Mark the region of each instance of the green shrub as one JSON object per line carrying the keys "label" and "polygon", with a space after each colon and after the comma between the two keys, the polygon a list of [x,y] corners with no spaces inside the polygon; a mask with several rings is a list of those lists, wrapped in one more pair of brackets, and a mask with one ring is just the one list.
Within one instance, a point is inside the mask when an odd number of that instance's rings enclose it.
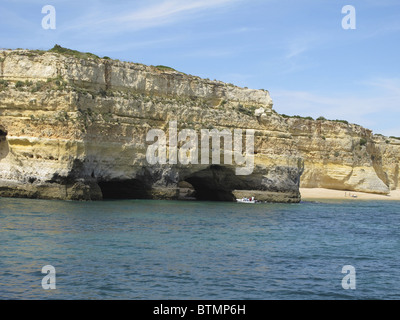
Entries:
{"label": "green shrub", "polygon": [[31,88],[31,93],[34,93],[39,91],[43,89],[45,85],[45,82],[41,81],[39,81],[34,84],[32,90]]}
{"label": "green shrub", "polygon": [[21,81],[17,81],[15,85],[15,88],[20,88],[24,87],[24,82]]}
{"label": "green shrub", "polygon": [[315,120],[322,121],[326,121],[327,119],[325,117],[321,116],[319,117]]}
{"label": "green shrub", "polygon": [[93,59],[100,59],[97,55],[90,53],[85,53],[70,49],[61,47],[60,45],[56,44],[53,48],[48,51],[51,52],[52,52],[70,56],[80,59],[85,59],[85,60],[90,58]]}
{"label": "green shrub", "polygon": [[238,104],[237,109],[238,112],[243,113],[250,116],[251,114],[248,109],[245,108],[242,104]]}
{"label": "green shrub", "polygon": [[246,115],[250,116],[254,116],[254,113],[257,108],[256,106],[249,106],[245,107],[241,104],[239,103],[237,107],[237,111]]}
{"label": "green shrub", "polygon": [[350,123],[348,121],[344,120],[332,120],[335,122],[343,123],[348,125]]}
{"label": "green shrub", "polygon": [[4,80],[0,80],[0,92],[4,90],[6,89],[4,88],[7,88],[9,84],[8,81]]}
{"label": "green shrub", "polygon": [[176,71],[176,70],[170,67],[161,65],[156,66],[154,67],[158,69],[158,70],[165,71]]}
{"label": "green shrub", "polygon": [[367,145],[367,140],[365,138],[361,138],[360,141],[360,146],[364,146]]}
{"label": "green shrub", "polygon": [[46,53],[46,51],[42,50],[30,50],[30,53],[36,55],[42,55]]}
{"label": "green shrub", "polygon": [[284,114],[279,115],[284,118],[289,118],[302,119],[309,120],[313,120],[315,119],[310,116],[304,117],[299,115],[295,115],[291,116]]}
{"label": "green shrub", "polygon": [[98,92],[99,95],[103,97],[106,97],[107,95],[107,91],[101,88]]}

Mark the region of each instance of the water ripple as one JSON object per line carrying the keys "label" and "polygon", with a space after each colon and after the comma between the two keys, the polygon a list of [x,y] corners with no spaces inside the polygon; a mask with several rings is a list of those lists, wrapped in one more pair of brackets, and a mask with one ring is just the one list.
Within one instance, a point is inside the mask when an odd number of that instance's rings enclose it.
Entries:
{"label": "water ripple", "polygon": [[[362,202],[358,207],[353,203],[331,201],[326,203],[306,202],[298,205],[270,204],[247,206],[225,203],[140,201],[67,202],[0,198],[0,299],[258,299],[400,299],[400,278],[398,253],[400,246],[399,222],[400,202]],[[41,267],[49,264],[54,265],[57,272],[57,290],[47,292],[41,288]],[[357,290],[344,290],[341,285],[343,277],[342,267],[349,264],[356,268]]]}

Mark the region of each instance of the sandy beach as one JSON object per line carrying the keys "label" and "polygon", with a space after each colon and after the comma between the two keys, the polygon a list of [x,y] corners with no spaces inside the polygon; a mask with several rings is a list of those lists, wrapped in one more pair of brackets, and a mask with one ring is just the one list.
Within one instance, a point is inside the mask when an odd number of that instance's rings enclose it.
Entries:
{"label": "sandy beach", "polygon": [[359,192],[336,190],[327,189],[321,188],[300,188],[301,196],[302,194],[302,200],[308,201],[306,200],[336,199],[357,201],[358,200],[375,200],[396,201],[400,201],[400,189],[392,191],[389,195],[382,195],[374,194]]}

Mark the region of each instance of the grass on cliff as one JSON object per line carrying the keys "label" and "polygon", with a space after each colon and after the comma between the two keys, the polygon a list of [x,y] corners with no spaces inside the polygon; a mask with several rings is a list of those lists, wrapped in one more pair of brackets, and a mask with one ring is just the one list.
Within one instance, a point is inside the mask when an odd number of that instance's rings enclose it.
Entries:
{"label": "grass on cliff", "polygon": [[57,53],[65,55],[74,57],[79,59],[83,59],[85,60],[90,58],[93,59],[100,59],[100,57],[94,54],[90,53],[84,53],[79,51],[61,47],[60,45],[56,44],[52,49],[48,50],[50,52]]}
{"label": "grass on cliff", "polygon": [[1,79],[0,82],[0,86],[7,87],[8,87],[9,83],[7,80],[5,80]]}
{"label": "grass on cliff", "polygon": [[155,68],[161,71],[178,71],[170,67],[162,65],[157,65],[159,66],[155,66]]}
{"label": "grass on cliff", "polygon": [[313,118],[309,116],[305,117],[300,116],[298,115],[290,116],[285,114],[281,114],[282,117],[285,118],[290,118],[301,119],[310,120],[314,120]]}
{"label": "grass on cliff", "polygon": [[239,103],[236,108],[237,111],[246,115],[250,116],[254,116],[255,110],[258,108],[255,106],[246,106],[246,107]]}
{"label": "grass on cliff", "polygon": [[[303,119],[304,120],[314,120],[314,118],[309,116],[305,116],[307,117],[297,115],[291,116],[285,114],[281,114],[282,117],[285,118]],[[346,120],[342,120],[336,119],[337,120],[326,119],[325,117],[321,116],[316,119],[318,121],[330,121],[334,122],[343,123],[348,125],[350,123]]]}
{"label": "grass on cliff", "polygon": [[[85,60],[90,59],[100,59],[111,60],[111,58],[107,56],[101,58],[98,56],[92,53],[86,52],[86,53],[71,49],[65,48],[57,44],[51,49],[47,51],[49,52],[58,53],[64,55],[74,57],[76,58]],[[174,68],[162,65],[153,66],[153,67],[161,71],[169,71],[178,72],[184,74],[183,72],[178,71]]]}
{"label": "grass on cliff", "polygon": [[[45,82],[40,80],[35,82],[27,80],[25,81],[16,81],[14,86],[16,90],[23,91],[29,90],[31,94],[39,91],[52,90],[62,91],[66,89],[68,84],[66,80],[65,82],[62,77],[58,76],[57,78],[50,78]],[[4,80],[0,80],[0,92],[9,86],[9,82]]]}
{"label": "grass on cliff", "polygon": [[360,146],[366,146],[368,141],[364,138],[361,138],[360,141]]}
{"label": "grass on cliff", "polygon": [[9,82],[5,80],[0,80],[0,92],[4,90],[9,86]]}

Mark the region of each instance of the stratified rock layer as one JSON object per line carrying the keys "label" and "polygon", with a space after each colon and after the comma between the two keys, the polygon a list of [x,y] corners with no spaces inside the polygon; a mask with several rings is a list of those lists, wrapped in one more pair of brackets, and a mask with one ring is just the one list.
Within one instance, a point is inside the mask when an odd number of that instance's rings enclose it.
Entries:
{"label": "stratified rock layer", "polygon": [[[300,202],[299,183],[303,167],[294,142],[283,119],[272,112],[272,101],[267,91],[245,89],[215,81],[205,80],[166,69],[103,59],[78,59],[60,54],[28,51],[4,51],[0,53],[1,62],[1,78],[4,84],[0,93],[0,122],[6,134],[0,144],[0,195],[7,196],[38,198],[85,200],[118,198],[178,199],[180,195],[179,183],[186,180],[196,191],[190,195],[203,200],[220,200],[233,201],[238,190],[241,195],[251,196],[253,191],[258,191],[261,201]],[[237,176],[235,163],[225,166],[223,156],[220,164],[162,164],[150,165],[145,156],[150,143],[145,140],[150,129],[161,129],[168,134],[171,121],[176,121],[178,133],[183,129],[192,129],[199,133],[204,129],[230,130],[242,129],[244,142],[247,128],[255,130],[255,168],[251,175]],[[261,108],[271,113],[267,123],[262,123],[254,114],[254,110]]]}
{"label": "stratified rock layer", "polygon": [[308,188],[325,188],[383,194],[387,194],[392,190],[399,189],[399,183],[400,139],[390,138],[379,135],[373,135],[371,131],[360,126],[339,121],[313,120],[291,118],[286,120],[289,126],[292,135],[304,160],[304,172],[301,178],[301,187]]}
{"label": "stratified rock layer", "polygon": [[[322,187],[379,193],[386,193],[398,187],[399,140],[374,135],[368,130],[357,126],[334,122],[283,118],[272,109],[272,101],[267,91],[246,89],[216,81],[205,80],[168,69],[104,59],[81,59],[55,53],[18,50],[0,51],[0,196],[58,199],[93,200],[111,198],[182,199],[179,185],[184,181],[193,188],[190,198],[233,201],[236,197],[255,196],[260,200],[276,202],[300,202],[299,186],[308,187]],[[235,173],[236,165],[218,164],[162,164],[150,165],[145,156],[150,144],[145,139],[150,129],[160,129],[168,134],[171,121],[177,121],[177,130],[192,129],[199,133],[203,129],[230,130],[243,129],[243,136],[248,128],[255,131],[255,168],[251,175],[240,176]]]}

